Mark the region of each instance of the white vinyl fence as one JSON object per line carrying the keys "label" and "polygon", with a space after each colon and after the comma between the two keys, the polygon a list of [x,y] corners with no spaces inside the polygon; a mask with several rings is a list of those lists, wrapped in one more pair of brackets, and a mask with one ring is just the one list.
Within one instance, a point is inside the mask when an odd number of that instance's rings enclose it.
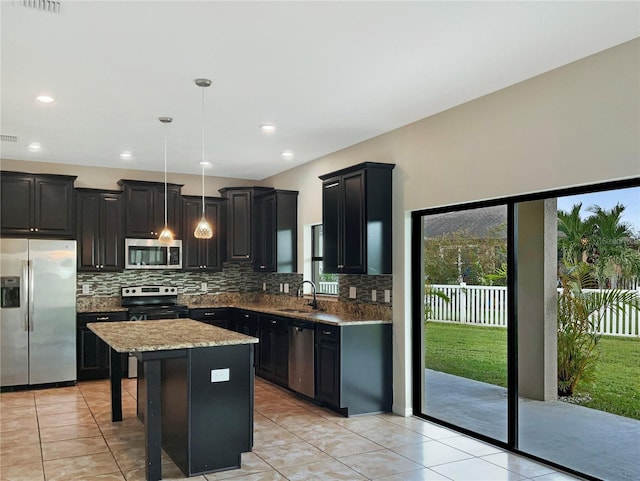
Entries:
{"label": "white vinyl fence", "polygon": [[[432,290],[444,293],[448,298],[449,302],[434,295],[427,295],[425,299],[426,309],[430,311],[428,319],[436,321],[464,323],[477,325],[503,327],[507,327],[507,288],[499,286],[469,286],[463,284],[459,285],[431,285]],[[607,335],[640,337],[640,315],[638,310],[627,308],[623,311],[613,310],[607,310],[600,326],[600,333]],[[589,290],[585,289],[584,292],[597,292],[597,290]]]}
{"label": "white vinyl fence", "polygon": [[318,292],[321,293],[327,294],[338,295],[339,293],[339,283],[337,282],[319,282],[318,288]]}

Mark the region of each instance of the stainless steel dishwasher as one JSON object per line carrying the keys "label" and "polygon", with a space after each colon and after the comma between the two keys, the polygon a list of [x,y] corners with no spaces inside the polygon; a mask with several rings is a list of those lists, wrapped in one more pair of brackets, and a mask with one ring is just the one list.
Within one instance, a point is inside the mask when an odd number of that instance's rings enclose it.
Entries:
{"label": "stainless steel dishwasher", "polygon": [[314,362],[315,340],[315,328],[313,323],[307,322],[300,320],[291,320],[289,327],[289,359],[288,382],[289,388],[311,398],[315,397],[315,369]]}

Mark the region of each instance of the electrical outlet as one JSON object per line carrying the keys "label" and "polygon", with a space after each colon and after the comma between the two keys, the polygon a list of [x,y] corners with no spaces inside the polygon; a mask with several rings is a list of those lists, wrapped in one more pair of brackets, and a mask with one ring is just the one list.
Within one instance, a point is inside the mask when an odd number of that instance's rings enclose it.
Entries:
{"label": "electrical outlet", "polygon": [[264,281],[262,287],[263,291],[266,291],[267,289],[266,281],[265,283]]}
{"label": "electrical outlet", "polygon": [[350,288],[349,286],[349,298],[354,299],[356,299],[356,287],[351,286]]}
{"label": "electrical outlet", "polygon": [[224,382],[229,381],[230,377],[230,368],[224,368],[222,369],[211,369],[210,374],[211,383],[220,382]]}
{"label": "electrical outlet", "polygon": [[289,293],[289,283],[284,283],[284,293]]}
{"label": "electrical outlet", "polygon": [[279,285],[279,291],[282,292],[283,292],[284,288],[283,289],[283,285],[281,282]]}
{"label": "electrical outlet", "polygon": [[203,292],[207,292],[208,288],[207,282],[201,282],[201,291]]}
{"label": "electrical outlet", "polygon": [[385,290],[384,293],[384,302],[389,303],[391,299],[391,291],[389,290]]}
{"label": "electrical outlet", "polygon": [[376,302],[377,298],[377,294],[375,289],[371,291],[371,300],[372,302]]}
{"label": "electrical outlet", "polygon": [[91,289],[90,284],[82,284],[82,294],[86,295],[91,294]]}

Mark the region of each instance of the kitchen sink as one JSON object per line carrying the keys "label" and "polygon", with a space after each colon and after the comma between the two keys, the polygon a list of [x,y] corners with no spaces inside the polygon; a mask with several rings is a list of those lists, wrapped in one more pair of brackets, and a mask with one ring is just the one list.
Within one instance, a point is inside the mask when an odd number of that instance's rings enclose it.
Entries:
{"label": "kitchen sink", "polygon": [[278,309],[278,311],[283,312],[294,313],[307,314],[311,314],[312,312],[313,311],[303,309],[285,308],[281,309]]}

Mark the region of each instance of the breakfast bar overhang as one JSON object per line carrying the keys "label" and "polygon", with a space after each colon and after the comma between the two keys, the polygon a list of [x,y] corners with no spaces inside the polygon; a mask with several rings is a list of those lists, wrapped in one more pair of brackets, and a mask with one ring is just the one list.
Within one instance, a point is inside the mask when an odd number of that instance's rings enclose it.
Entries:
{"label": "breakfast bar overhang", "polygon": [[186,476],[191,476],[240,467],[240,454],[251,450],[253,442],[253,388],[254,384],[253,345],[259,341],[255,338],[188,319],[111,322],[89,323],[87,327],[110,346],[112,422],[122,421],[121,357],[132,352],[142,364],[146,386],[146,402],[144,406],[146,477],[148,481],[161,480],[161,455],[162,447]]}

